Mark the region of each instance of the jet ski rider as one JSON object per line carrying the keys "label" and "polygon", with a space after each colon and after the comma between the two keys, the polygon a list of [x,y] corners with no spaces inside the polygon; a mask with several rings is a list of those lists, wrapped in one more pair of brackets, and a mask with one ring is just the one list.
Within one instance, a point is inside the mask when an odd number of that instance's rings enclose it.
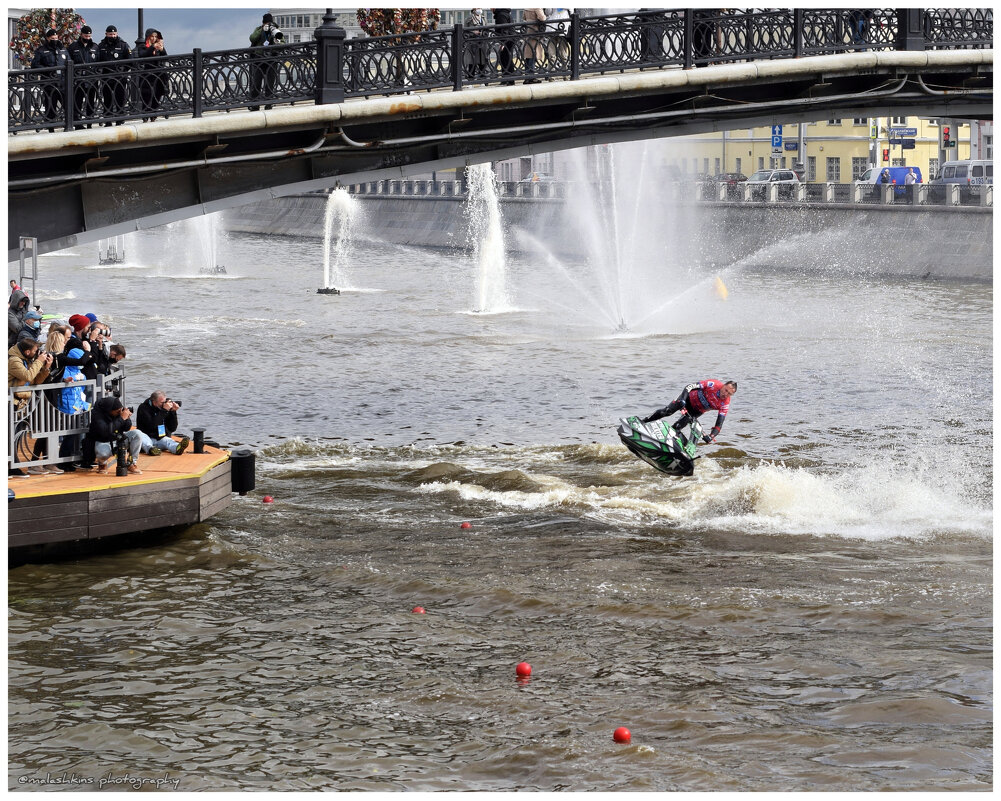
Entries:
{"label": "jet ski rider", "polygon": [[707,379],[686,386],[678,398],[665,407],[642,419],[645,424],[669,416],[684,408],[685,414],[671,426],[676,430],[680,430],[690,422],[690,418],[697,418],[712,408],[718,412],[715,424],[709,435],[703,435],[703,443],[714,442],[720,431],[729,407],[730,399],[737,391],[737,383],[733,381],[722,382],[718,379]]}

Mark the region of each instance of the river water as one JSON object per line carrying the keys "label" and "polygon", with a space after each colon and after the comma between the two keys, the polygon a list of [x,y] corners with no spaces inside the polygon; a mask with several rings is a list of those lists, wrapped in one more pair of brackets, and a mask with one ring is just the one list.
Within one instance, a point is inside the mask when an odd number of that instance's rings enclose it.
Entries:
{"label": "river water", "polygon": [[[160,778],[181,790],[989,790],[992,786],[992,289],[980,284],[886,280],[851,269],[851,255],[831,256],[830,270],[800,272],[797,241],[721,268],[729,297],[720,299],[709,274],[635,284],[626,291],[656,301],[685,293],[665,314],[621,332],[532,258],[507,264],[505,313],[477,313],[477,266],[470,256],[359,241],[338,277],[351,291],[324,297],[322,244],[254,235],[220,235],[216,250],[227,275],[199,276],[188,229],[181,225],[128,237],[126,265],[98,268],[96,245],[42,257],[40,297],[46,310],[98,313],[126,346],[131,404],[156,387],[183,401],[182,431],[201,424],[210,439],[257,448],[257,489],[209,522],[145,548],[9,570],[9,788],[93,787]],[[740,382],[718,444],[705,448],[694,479],[669,479],[629,455],[614,435],[617,417],[662,407],[690,382],[708,376]],[[612,742],[619,725],[632,730],[631,745]],[[534,667],[527,682],[514,674],[522,660]]]}

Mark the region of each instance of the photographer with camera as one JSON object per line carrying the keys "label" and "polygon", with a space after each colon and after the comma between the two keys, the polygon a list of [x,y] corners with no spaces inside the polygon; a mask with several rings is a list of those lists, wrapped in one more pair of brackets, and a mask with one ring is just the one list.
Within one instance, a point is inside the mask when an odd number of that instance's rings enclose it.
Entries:
{"label": "photographer with camera", "polygon": [[181,406],[181,402],[168,399],[163,391],[156,390],[139,407],[136,424],[141,436],[141,450],[154,456],[158,455],[164,450],[177,455],[183,454],[190,441],[188,437],[183,437],[177,442],[171,436],[178,426],[177,411]]}
{"label": "photographer with camera", "polygon": [[139,431],[132,428],[131,409],[124,406],[118,397],[106,397],[97,401],[92,410],[88,437],[93,444],[97,465],[97,473],[105,475],[108,471],[108,463],[114,459],[118,437],[124,437],[131,459],[128,469],[128,473],[139,475],[143,472],[139,469],[137,460],[141,445],[141,436]]}
{"label": "photographer with camera", "polygon": [[[262,20],[262,25],[258,26],[249,37],[252,49],[250,56],[252,60],[250,67],[250,100],[256,100],[260,98],[271,99],[274,93],[278,75],[279,63],[264,49],[257,50],[256,48],[264,48],[285,43],[283,33],[274,23],[273,15],[265,13]],[[259,111],[260,105],[253,105],[248,107],[250,111]],[[268,111],[274,106],[267,104],[263,108]]]}

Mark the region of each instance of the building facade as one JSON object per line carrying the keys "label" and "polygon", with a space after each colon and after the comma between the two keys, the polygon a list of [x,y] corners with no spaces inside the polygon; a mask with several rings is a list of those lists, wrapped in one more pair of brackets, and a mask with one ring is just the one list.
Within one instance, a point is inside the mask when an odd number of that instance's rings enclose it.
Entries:
{"label": "building facade", "polygon": [[[805,181],[850,183],[871,166],[918,166],[926,180],[936,177],[941,161],[971,158],[971,125],[969,121],[928,119],[915,117],[878,117],[874,118],[846,118],[781,126],[781,150],[773,148],[773,130],[769,127],[743,128],[717,133],[680,137],[674,140],[676,155],[667,162],[678,174],[691,177],[724,173],[740,173],[748,176],[756,170],[775,168],[803,168]],[[992,125],[979,135],[981,152],[992,148]],[[940,146],[943,128],[948,128],[955,145],[946,152]],[[913,140],[913,149],[905,149],[899,142]]]}

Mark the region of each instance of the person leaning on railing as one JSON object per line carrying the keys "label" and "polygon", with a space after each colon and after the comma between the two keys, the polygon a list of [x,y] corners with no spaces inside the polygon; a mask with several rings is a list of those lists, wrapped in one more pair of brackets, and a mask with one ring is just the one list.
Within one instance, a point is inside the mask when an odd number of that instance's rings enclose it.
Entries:
{"label": "person leaning on railing", "polygon": [[44,341],[45,337],[41,331],[41,322],[42,316],[38,311],[31,309],[26,312],[22,326],[17,335],[17,342],[28,340],[41,344]]}
{"label": "person leaning on railing", "polygon": [[[38,342],[26,339],[12,346],[8,352],[8,388],[31,386],[45,383],[52,360],[51,355],[42,353]],[[16,411],[24,410],[30,401],[32,392],[15,392],[13,396],[13,404]],[[18,469],[9,469],[9,475],[26,478],[28,474]],[[40,468],[29,468],[27,472],[32,474],[46,472]],[[15,422],[15,427],[27,427],[24,422]],[[12,430],[11,435],[16,435]]]}

